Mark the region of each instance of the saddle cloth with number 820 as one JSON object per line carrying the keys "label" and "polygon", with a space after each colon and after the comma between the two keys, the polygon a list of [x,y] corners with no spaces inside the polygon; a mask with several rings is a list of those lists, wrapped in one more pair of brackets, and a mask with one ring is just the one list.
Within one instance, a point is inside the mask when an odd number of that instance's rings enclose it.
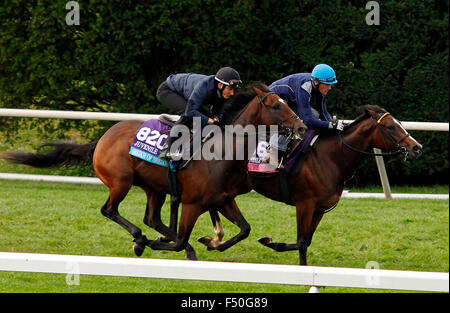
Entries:
{"label": "saddle cloth with number 820", "polygon": [[154,164],[165,167],[169,167],[169,162],[158,157],[170,132],[171,127],[163,123],[157,119],[152,119],[143,123],[136,133],[129,151],[129,154]]}

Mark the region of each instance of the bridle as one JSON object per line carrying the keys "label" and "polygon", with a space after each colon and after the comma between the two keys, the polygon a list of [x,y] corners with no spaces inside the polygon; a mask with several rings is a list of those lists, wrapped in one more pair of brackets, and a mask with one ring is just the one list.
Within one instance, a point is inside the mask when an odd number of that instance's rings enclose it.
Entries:
{"label": "bridle", "polygon": [[377,156],[386,156],[395,155],[401,153],[407,158],[408,152],[405,147],[400,146],[400,143],[410,136],[408,132],[402,137],[396,141],[392,136],[392,135],[385,131],[381,126],[381,121],[387,116],[391,114],[388,112],[386,112],[377,119],[371,118],[374,123],[379,131],[383,136],[382,136],[386,148],[386,143],[385,138],[389,139],[389,141],[395,145],[397,151],[386,153],[373,153],[354,148],[345,142],[343,137],[342,132],[339,132],[342,144],[351,150],[364,154],[368,155]]}
{"label": "bridle", "polygon": [[[296,115],[294,111],[293,114],[287,118],[277,123],[277,125],[282,131],[278,133],[281,133],[286,132],[288,135],[288,137],[292,137],[295,139],[303,139],[301,135],[300,134],[296,134],[294,130],[295,122],[297,120],[302,120]],[[262,108],[263,107],[268,108],[268,107],[264,102],[267,97],[272,94],[276,94],[272,91],[271,91],[267,93],[261,98],[257,95],[258,102]],[[292,124],[292,128],[284,126],[283,124],[290,119],[294,119],[293,123]],[[269,110],[269,113],[274,121],[276,120],[273,113]]]}

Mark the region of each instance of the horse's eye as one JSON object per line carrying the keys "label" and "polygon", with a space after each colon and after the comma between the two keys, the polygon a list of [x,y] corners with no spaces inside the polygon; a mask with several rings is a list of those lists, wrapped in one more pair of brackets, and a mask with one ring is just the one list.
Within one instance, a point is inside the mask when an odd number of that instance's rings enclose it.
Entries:
{"label": "horse's eye", "polygon": [[388,124],[387,129],[392,131],[396,128],[392,125],[389,125]]}
{"label": "horse's eye", "polygon": [[273,107],[274,110],[279,110],[280,108],[280,104],[275,104]]}

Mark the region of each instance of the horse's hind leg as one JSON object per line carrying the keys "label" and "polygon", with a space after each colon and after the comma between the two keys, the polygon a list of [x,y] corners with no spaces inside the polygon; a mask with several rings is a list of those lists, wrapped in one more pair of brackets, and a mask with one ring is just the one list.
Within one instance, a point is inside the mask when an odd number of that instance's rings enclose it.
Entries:
{"label": "horse's hind leg", "polygon": [[222,240],[224,236],[224,231],[220,218],[216,209],[210,209],[209,211],[211,219],[214,229],[215,236],[213,240],[213,238],[209,236],[205,236],[198,239],[199,242],[207,246],[208,250],[216,249],[222,242]]}
{"label": "horse's hind leg", "polygon": [[181,216],[179,225],[179,229],[175,243],[169,243],[163,242],[159,239],[152,242],[151,248],[157,250],[180,251],[187,248],[190,235],[195,224],[202,211],[197,205],[193,204],[183,204]]}
{"label": "horse's hind leg", "polygon": [[135,244],[134,247],[134,251],[137,256],[141,256],[145,248],[145,246],[150,244],[152,242],[147,239],[145,235],[142,235],[142,231],[136,226],[120,215],[118,211],[118,207],[120,203],[124,198],[128,192],[131,186],[127,187],[115,188],[110,187],[110,195],[108,199],[101,209],[101,213],[106,217],[112,220],[117,223],[124,228],[133,236]]}
{"label": "horse's hind leg", "polygon": [[[225,216],[225,217],[240,228],[240,232],[236,235],[228,240],[222,242],[216,246],[213,246],[211,241],[208,245],[208,249],[216,249],[220,251],[224,251],[239,242],[248,237],[251,229],[250,226],[241,213],[234,199],[222,205],[224,206],[218,210]],[[213,217],[212,213],[210,217]]]}
{"label": "horse's hind leg", "polygon": [[[165,201],[166,195],[165,193],[161,193],[153,192],[145,188],[145,190],[147,197],[147,202],[145,214],[143,221],[146,225],[154,229],[165,236],[173,237],[173,235],[168,227],[164,225],[161,219],[161,209]],[[168,241],[174,240],[173,238],[169,238]]]}
{"label": "horse's hind leg", "polygon": [[181,205],[181,200],[179,196],[177,196],[171,195],[170,200],[170,220],[169,227],[172,231],[176,233],[178,224],[178,210],[180,203]]}

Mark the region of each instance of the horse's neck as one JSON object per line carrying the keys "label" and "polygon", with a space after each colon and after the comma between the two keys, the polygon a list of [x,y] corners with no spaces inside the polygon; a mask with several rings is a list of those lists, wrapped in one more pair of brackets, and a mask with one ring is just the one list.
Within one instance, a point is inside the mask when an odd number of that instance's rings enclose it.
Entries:
{"label": "horse's neck", "polygon": [[[366,152],[370,152],[374,145],[372,139],[372,133],[375,126],[371,124],[366,120],[355,126],[355,128],[350,132],[343,134],[343,141],[349,146],[355,149]],[[345,146],[343,142],[340,142],[341,152],[342,157],[341,158],[344,162],[344,176],[345,180],[346,180],[352,177],[357,169],[363,161],[367,156],[367,154],[355,151]],[[341,141],[340,137],[338,141]]]}
{"label": "horse's neck", "polygon": [[[234,136],[233,143],[233,153],[235,158],[238,152],[236,148],[243,146],[243,160],[241,156],[237,161],[241,161],[246,167],[249,160],[257,145],[258,127],[260,123],[259,118],[259,111],[256,107],[256,98],[254,98],[246,107],[236,119],[232,124],[233,127],[237,127],[241,126],[245,129],[249,126],[254,126],[249,128],[248,136],[242,136],[238,135]],[[249,137],[253,138],[257,141],[252,142]],[[250,143],[253,147],[248,147]],[[225,132],[225,136],[227,135]]]}
{"label": "horse's neck", "polygon": [[259,118],[259,113],[257,109],[255,109],[256,98],[254,98],[244,109],[233,122],[232,125],[234,126],[241,125],[244,127],[248,125],[253,125],[257,127],[259,123],[258,116]]}
{"label": "horse's neck", "polygon": [[353,148],[363,151],[369,152],[373,145],[371,138],[371,133],[374,129],[364,121],[341,134],[338,133],[329,137],[318,141],[316,150],[318,151],[317,157],[323,160],[334,165],[335,174],[342,177],[343,181],[350,179],[366,157],[367,155],[353,150],[345,146],[344,142]]}

